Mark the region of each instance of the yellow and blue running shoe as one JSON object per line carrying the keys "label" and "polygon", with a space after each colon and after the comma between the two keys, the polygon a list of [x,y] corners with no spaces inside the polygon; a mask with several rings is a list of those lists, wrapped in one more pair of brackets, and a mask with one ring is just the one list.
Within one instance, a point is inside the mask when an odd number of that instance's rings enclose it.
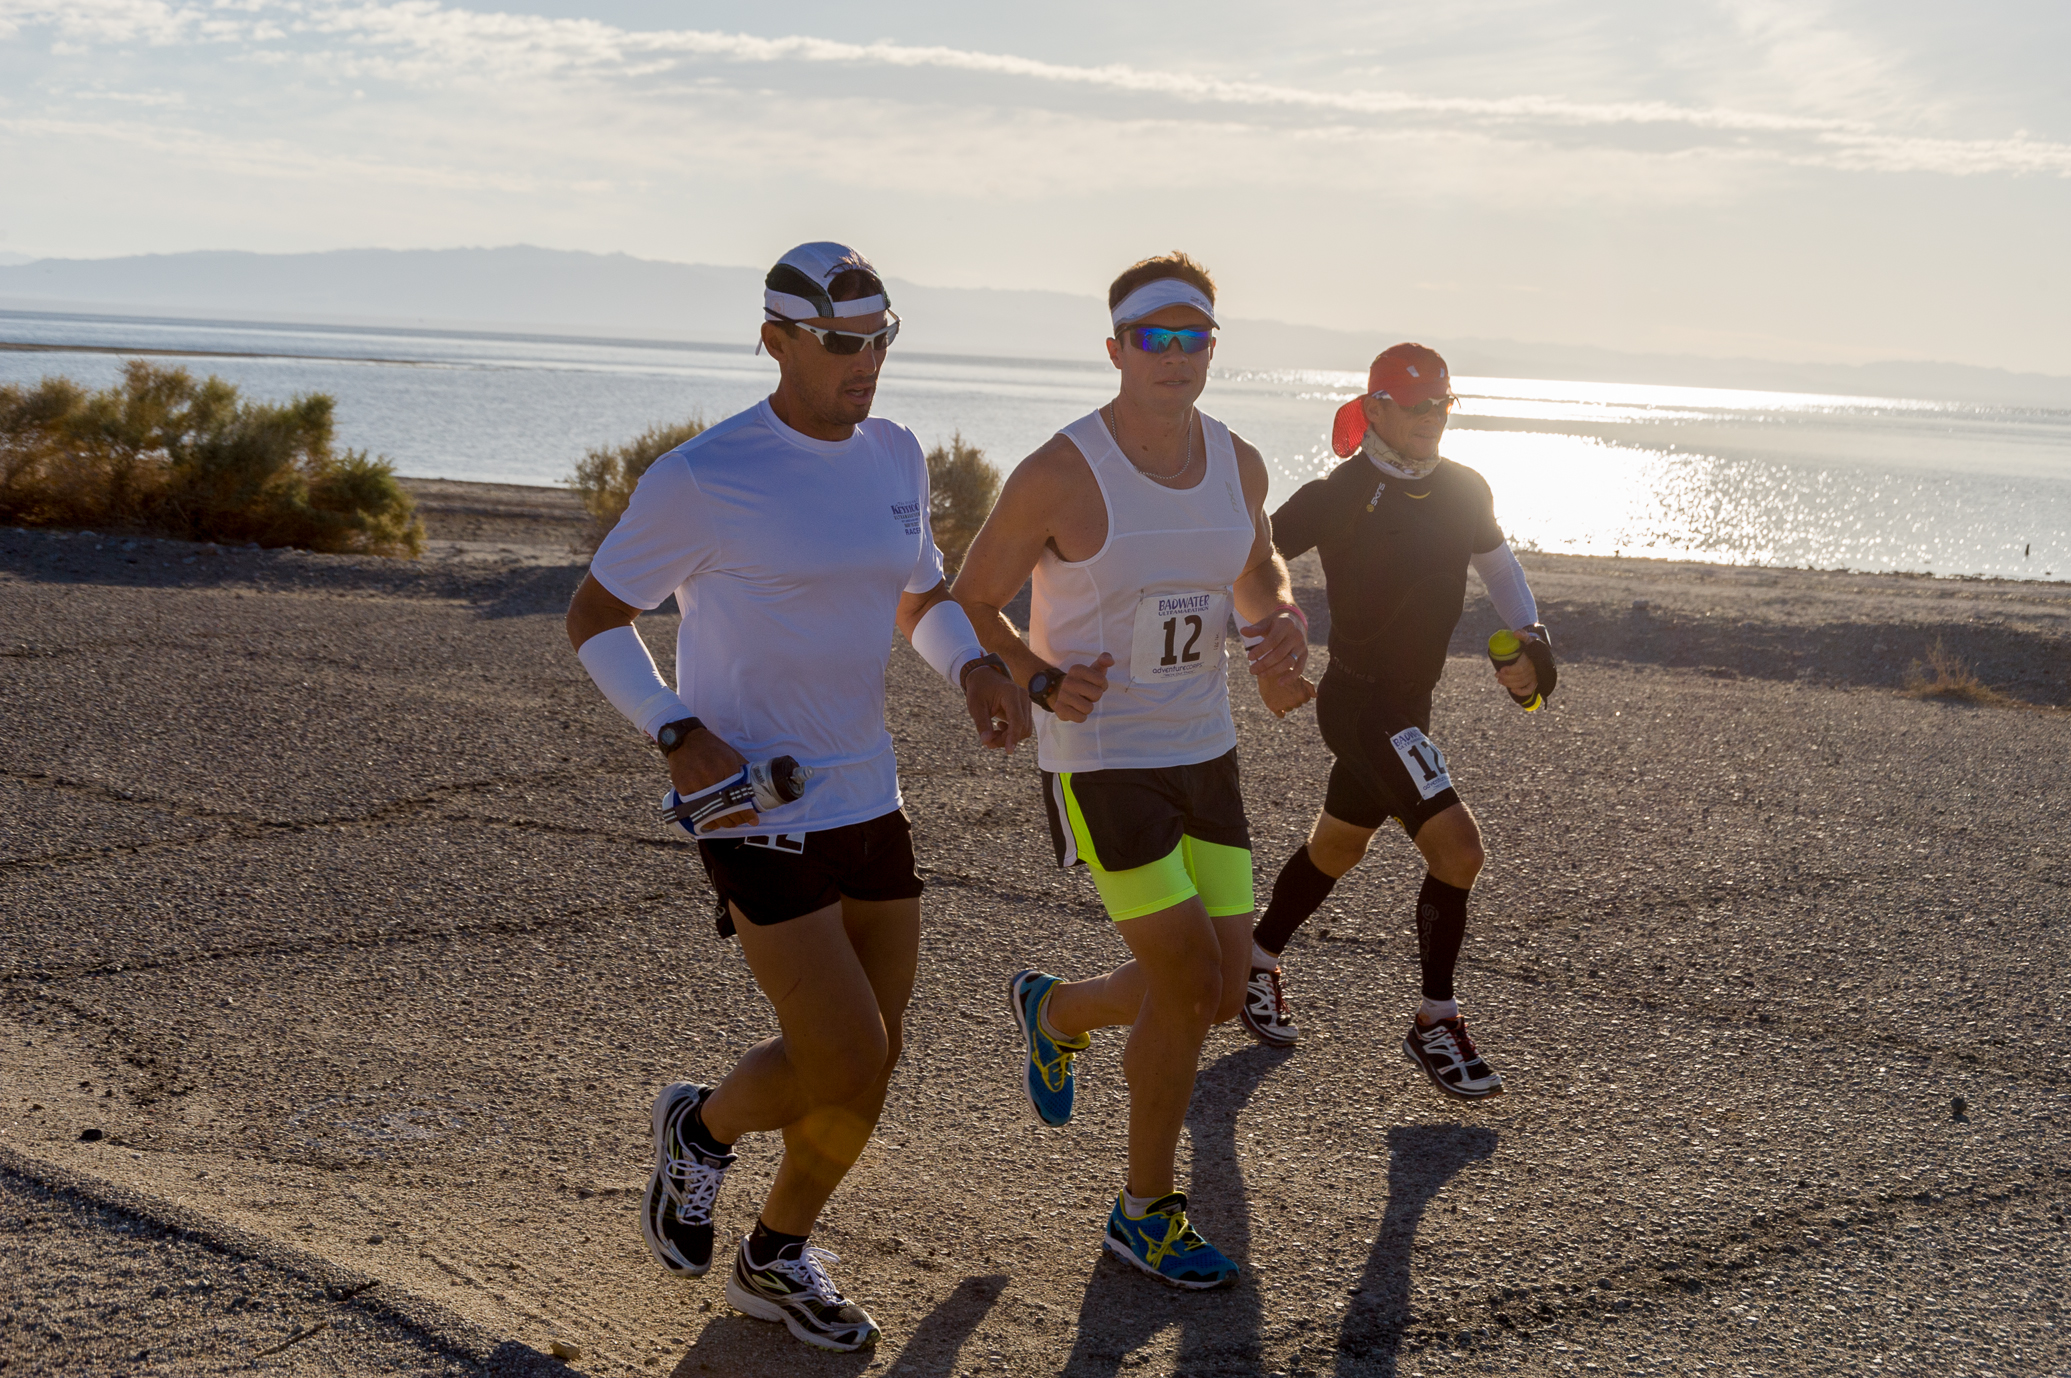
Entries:
{"label": "yellow and blue running shoe", "polygon": [[1027,968],[1011,977],[1008,991],[1014,1016],[1023,1036],[1025,1050],[1024,1089],[1032,1109],[1043,1124],[1053,1127],[1065,1125],[1072,1116],[1074,1093],[1073,1063],[1076,1055],[1090,1046],[1090,1037],[1083,1035],[1074,1040],[1056,1040],[1043,1031],[1040,1015],[1043,1000],[1061,978]]}
{"label": "yellow and blue running shoe", "polygon": [[1237,1265],[1202,1237],[1189,1223],[1186,1213],[1187,1197],[1175,1191],[1154,1201],[1141,1218],[1129,1216],[1123,1196],[1118,1195],[1106,1227],[1105,1246],[1120,1259],[1175,1287],[1203,1290],[1234,1284],[1240,1272]]}

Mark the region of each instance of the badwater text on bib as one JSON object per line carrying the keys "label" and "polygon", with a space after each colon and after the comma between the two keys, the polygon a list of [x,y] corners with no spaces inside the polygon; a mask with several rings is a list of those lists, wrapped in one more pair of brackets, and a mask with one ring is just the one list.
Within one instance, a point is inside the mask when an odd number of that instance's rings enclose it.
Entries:
{"label": "badwater text on bib", "polygon": [[1147,594],[1139,600],[1134,621],[1131,658],[1131,682],[1139,684],[1157,684],[1188,678],[1221,665],[1225,627],[1229,614],[1229,596],[1226,590],[1176,591]]}

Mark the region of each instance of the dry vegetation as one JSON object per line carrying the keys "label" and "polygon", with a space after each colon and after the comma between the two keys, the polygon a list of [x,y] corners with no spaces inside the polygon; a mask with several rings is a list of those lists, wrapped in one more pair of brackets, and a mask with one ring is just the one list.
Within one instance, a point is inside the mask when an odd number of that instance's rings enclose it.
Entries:
{"label": "dry vegetation", "polygon": [[1002,481],[998,471],[988,464],[980,447],[966,442],[958,431],[947,446],[940,445],[926,454],[931,487],[930,512],[932,530],[949,576],[953,578],[998,497]]}
{"label": "dry vegetation", "polygon": [[243,401],[235,387],[214,376],[198,382],[186,370],[130,361],[119,385],[91,392],[68,379],[48,376],[34,387],[0,386],[0,522],[26,526],[102,527],[189,539],[390,555],[418,555],[424,530],[389,464],[359,451],[332,450],[333,399],[316,393],[278,404]]}
{"label": "dry vegetation", "polygon": [[679,423],[653,426],[625,444],[590,449],[577,464],[567,483],[574,489],[591,519],[591,549],[601,542],[624,513],[639,479],[658,458],[701,433],[708,425],[701,414]]}
{"label": "dry vegetation", "polygon": [[1980,681],[1966,664],[1946,649],[1938,639],[1928,653],[1927,663],[1914,662],[1908,671],[1902,693],[1912,698],[1930,698],[1984,705],[2013,706],[2016,701]]}

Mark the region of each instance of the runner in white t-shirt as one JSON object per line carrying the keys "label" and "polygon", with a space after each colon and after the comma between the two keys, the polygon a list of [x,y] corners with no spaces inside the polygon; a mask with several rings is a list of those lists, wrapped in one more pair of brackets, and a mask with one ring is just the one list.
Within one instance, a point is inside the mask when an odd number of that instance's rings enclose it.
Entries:
{"label": "runner in white t-shirt", "polygon": [[[901,1023],[915,977],[921,892],[884,715],[885,676],[894,626],[964,698],[984,745],[1008,749],[1031,732],[1027,696],[981,648],[962,608],[949,597],[930,528],[928,466],[912,433],[869,414],[879,371],[899,327],[881,280],[863,256],[840,244],[810,243],[789,251],[767,277],[762,343],[781,368],[775,393],[658,459],[640,480],[627,512],[601,545],[567,615],[570,638],[599,688],[663,750],[673,787],[664,803],[676,825],[692,831],[719,902],[720,933],[737,938],[782,1032],[751,1049],[716,1087],[682,1081],[664,1088],[652,1111],[656,1161],[641,1219],[651,1252],[673,1274],[702,1275],[712,1263],[714,1201],[740,1134],[782,1130],[786,1153],[755,1227],[736,1251],[725,1294],[733,1306],[825,1349],[856,1350],[879,1337],[870,1315],[840,1294],[807,1237],[824,1204],[870,1138],[901,1046]],[[674,691],[663,681],[632,622],[673,594],[681,612]]]}
{"label": "runner in white t-shirt", "polygon": [[[1254,644],[1249,661],[1270,707],[1292,704],[1307,638],[1263,510],[1269,479],[1259,452],[1194,406],[1206,382],[1215,326],[1212,279],[1184,254],[1139,262],[1111,284],[1109,357],[1121,375],[1117,399],[1064,430],[1018,466],[967,558],[955,587],[987,647],[1001,654],[1044,711],[1036,720],[1047,807],[1060,864],[1085,863],[1133,959],[1103,977],[1069,982],[1031,968],[1009,980],[1010,1005],[1024,1038],[1024,1091],[1041,1122],[1060,1126],[1073,1112],[1073,1060],[1096,1027],[1129,1027],[1124,1066],[1130,1093],[1128,1175],[1108,1220],[1105,1245],[1120,1258],[1180,1288],[1210,1288],[1235,1282],[1237,1266],[1192,1229],[1174,1176],[1175,1152],[1207,1029],[1238,1014],[1250,966],[1251,844],[1240,792],[1225,665],[1225,639],[1233,608]],[[1032,575],[1032,610],[1026,645],[1000,610]]]}

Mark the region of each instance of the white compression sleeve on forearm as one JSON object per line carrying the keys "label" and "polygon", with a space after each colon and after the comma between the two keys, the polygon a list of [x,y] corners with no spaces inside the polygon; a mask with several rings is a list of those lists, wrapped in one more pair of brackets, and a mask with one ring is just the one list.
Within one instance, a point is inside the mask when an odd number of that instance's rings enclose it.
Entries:
{"label": "white compression sleeve on forearm", "polygon": [[1470,564],[1485,585],[1494,608],[1506,627],[1521,628],[1533,625],[1539,621],[1534,597],[1528,585],[1523,569],[1506,541],[1490,551],[1471,555]]}
{"label": "white compression sleeve on forearm", "polygon": [[984,654],[974,629],[963,609],[954,599],[946,599],[931,606],[915,627],[909,639],[913,647],[931,667],[944,677],[951,687],[961,690],[960,673],[966,665]]}
{"label": "white compression sleeve on forearm", "polygon": [[632,625],[611,628],[588,638],[577,651],[580,662],[610,703],[651,738],[665,724],[691,715],[687,706],[662,678],[642,638]]}

